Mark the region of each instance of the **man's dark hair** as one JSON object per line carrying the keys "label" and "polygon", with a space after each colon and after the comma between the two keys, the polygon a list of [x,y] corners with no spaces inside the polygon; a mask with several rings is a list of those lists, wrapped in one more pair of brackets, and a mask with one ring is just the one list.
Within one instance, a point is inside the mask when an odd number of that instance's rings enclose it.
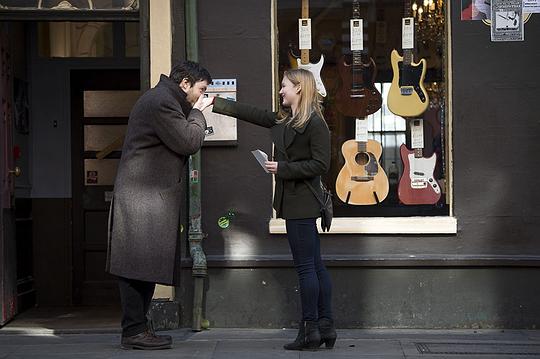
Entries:
{"label": "man's dark hair", "polygon": [[210,73],[204,68],[197,63],[192,61],[185,61],[181,62],[177,62],[173,67],[170,73],[170,79],[179,84],[183,79],[187,79],[189,83],[193,86],[197,82],[206,80],[210,84],[212,80]]}

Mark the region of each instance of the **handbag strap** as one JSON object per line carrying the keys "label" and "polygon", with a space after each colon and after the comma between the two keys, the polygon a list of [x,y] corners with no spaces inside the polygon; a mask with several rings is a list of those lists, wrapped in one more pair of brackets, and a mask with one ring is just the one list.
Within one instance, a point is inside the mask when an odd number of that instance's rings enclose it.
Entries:
{"label": "handbag strap", "polygon": [[322,207],[325,205],[324,203],[319,196],[315,190],[310,183],[306,180],[304,180],[304,182],[308,187],[314,195]]}

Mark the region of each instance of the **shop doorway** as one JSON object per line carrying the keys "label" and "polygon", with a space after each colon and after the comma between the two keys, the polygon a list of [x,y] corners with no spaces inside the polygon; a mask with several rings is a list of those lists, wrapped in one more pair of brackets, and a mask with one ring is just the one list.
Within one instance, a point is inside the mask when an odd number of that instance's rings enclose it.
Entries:
{"label": "shop doorway", "polygon": [[71,88],[72,162],[73,228],[73,305],[113,305],[119,303],[117,282],[114,277],[104,272],[107,250],[107,228],[109,209],[112,197],[114,183],[130,111],[139,96],[139,70],[72,70],[71,75]]}
{"label": "shop doorway", "polygon": [[[10,55],[14,74],[7,85],[7,65],[2,65],[2,84],[0,95],[15,98],[21,93],[21,103],[26,110],[25,118],[15,116],[12,121],[3,121],[0,130],[0,201],[1,205],[0,256],[0,329],[39,328],[52,329],[117,328],[119,321],[119,298],[116,281],[104,272],[106,251],[108,200],[111,194],[121,149],[121,137],[125,130],[130,109],[140,92],[141,74],[138,22],[112,22],[80,21],[73,23],[57,21],[49,22],[45,19],[13,23],[0,21],[7,43],[2,42],[2,57]],[[7,111],[9,103],[4,100],[1,115],[15,114],[15,110]],[[15,167],[21,167],[21,176],[15,179]],[[99,41],[89,45],[74,41]],[[6,96],[9,89],[16,91]]]}

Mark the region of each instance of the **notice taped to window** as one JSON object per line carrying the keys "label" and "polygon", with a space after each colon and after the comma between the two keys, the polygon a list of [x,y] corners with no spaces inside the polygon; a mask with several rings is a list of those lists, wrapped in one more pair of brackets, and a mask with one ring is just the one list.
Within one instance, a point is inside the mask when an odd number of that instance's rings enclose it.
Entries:
{"label": "notice taped to window", "polygon": [[[229,141],[237,141],[237,120],[232,117],[212,112],[211,107],[209,107],[203,112],[207,122],[207,135],[205,138],[205,142],[222,141],[227,142]],[[237,92],[237,87],[236,79],[214,79],[208,87],[206,94],[207,97],[220,97],[232,100],[236,100]]]}
{"label": "notice taped to window", "polygon": [[523,11],[522,7],[523,3],[522,0],[491,0],[491,41],[524,41]]}

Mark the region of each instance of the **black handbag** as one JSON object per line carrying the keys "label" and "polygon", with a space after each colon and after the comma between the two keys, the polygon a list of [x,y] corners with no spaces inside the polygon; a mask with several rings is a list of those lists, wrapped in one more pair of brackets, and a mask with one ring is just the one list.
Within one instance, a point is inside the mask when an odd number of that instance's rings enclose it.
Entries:
{"label": "black handbag", "polygon": [[320,198],[318,194],[308,181],[304,179],[304,182],[312,192],[319,202],[321,207],[320,209],[321,217],[321,227],[323,231],[327,232],[330,230],[333,214],[332,193],[324,186],[322,182],[320,183],[322,192],[322,198]]}

